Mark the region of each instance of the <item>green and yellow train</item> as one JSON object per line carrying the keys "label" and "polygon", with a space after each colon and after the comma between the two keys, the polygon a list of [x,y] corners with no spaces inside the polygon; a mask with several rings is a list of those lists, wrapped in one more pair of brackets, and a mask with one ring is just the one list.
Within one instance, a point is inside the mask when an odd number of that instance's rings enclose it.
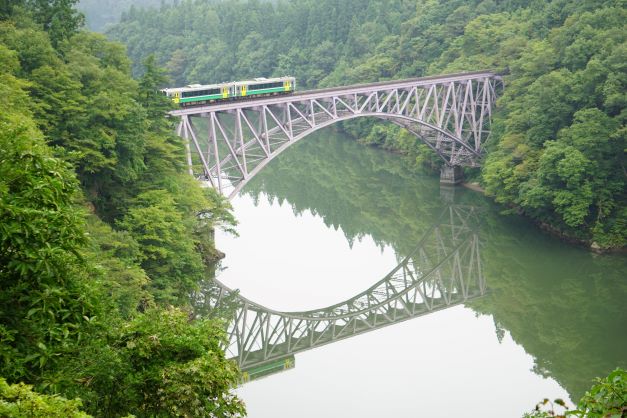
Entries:
{"label": "green and yellow train", "polygon": [[206,85],[194,84],[179,88],[166,88],[161,91],[173,100],[173,102],[183,107],[207,104],[232,100],[249,99],[259,97],[283,94],[290,94],[295,91],[296,81],[294,77],[281,77],[277,78],[257,78],[250,80],[216,84]]}

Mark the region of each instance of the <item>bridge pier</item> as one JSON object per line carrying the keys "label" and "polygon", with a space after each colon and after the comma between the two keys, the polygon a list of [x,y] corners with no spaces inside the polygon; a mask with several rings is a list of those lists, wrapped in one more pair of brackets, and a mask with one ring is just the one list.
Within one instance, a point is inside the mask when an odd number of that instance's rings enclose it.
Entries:
{"label": "bridge pier", "polygon": [[440,178],[440,184],[445,185],[456,185],[460,184],[463,180],[463,171],[461,166],[454,166],[444,165],[441,167]]}
{"label": "bridge pier", "polygon": [[448,205],[453,205],[455,201],[457,187],[452,186],[447,184],[441,184],[440,187],[440,198],[442,202],[447,204]]}

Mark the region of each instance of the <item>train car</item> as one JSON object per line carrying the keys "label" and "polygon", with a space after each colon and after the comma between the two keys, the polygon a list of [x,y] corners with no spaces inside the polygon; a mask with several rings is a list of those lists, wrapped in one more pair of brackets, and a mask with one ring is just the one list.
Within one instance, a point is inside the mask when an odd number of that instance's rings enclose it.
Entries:
{"label": "train car", "polygon": [[168,88],[161,90],[165,95],[171,98],[173,102],[183,107],[207,104],[232,100],[252,99],[258,97],[264,97],[281,94],[290,94],[294,92],[296,87],[296,81],[294,77],[279,77],[277,78],[256,78],[253,80],[248,80],[233,82],[207,85],[193,84],[179,88]]}
{"label": "train car", "polygon": [[291,369],[295,368],[295,357],[293,354],[288,357],[272,361],[259,366],[256,366],[242,370],[241,383],[245,383],[265,377]]}

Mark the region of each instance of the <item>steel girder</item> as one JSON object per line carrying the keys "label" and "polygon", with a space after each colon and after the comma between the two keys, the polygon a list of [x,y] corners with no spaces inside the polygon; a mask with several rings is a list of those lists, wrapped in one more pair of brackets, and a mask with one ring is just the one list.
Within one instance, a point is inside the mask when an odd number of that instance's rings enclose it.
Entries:
{"label": "steel girder", "polygon": [[[297,94],[215,104],[208,106],[182,109],[170,112],[172,116],[180,117],[177,133],[185,139],[187,146],[187,160],[191,172],[230,198],[236,195],[246,183],[268,163],[288,147],[313,132],[337,122],[360,117],[372,117],[388,120],[410,131],[437,153],[450,166],[479,166],[482,156],[483,146],[488,137],[492,112],[502,79],[492,72],[473,73],[415,79],[303,92]],[[207,134],[201,136],[200,129]]]}
{"label": "steel girder", "polygon": [[227,328],[228,336],[227,355],[237,361],[240,367],[244,370],[289,357],[296,353],[460,304],[484,295],[486,291],[480,259],[480,246],[476,224],[478,222],[476,208],[451,205],[442,215],[439,223],[426,232],[413,252],[406,257],[388,274],[373,286],[348,300],[322,309],[303,312],[279,312],[264,307],[238,295],[218,281],[213,282],[214,289],[196,294],[196,305],[209,306],[213,309],[225,309],[225,304],[230,307],[231,319]]}

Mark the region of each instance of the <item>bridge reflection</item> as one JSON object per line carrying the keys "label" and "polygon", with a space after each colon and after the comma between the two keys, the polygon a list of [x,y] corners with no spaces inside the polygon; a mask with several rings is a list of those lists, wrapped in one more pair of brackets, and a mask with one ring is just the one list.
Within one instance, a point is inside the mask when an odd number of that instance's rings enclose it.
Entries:
{"label": "bridge reflection", "polygon": [[294,355],[300,352],[464,303],[484,295],[486,287],[482,271],[478,230],[478,209],[469,206],[451,205],[446,208],[436,222],[422,237],[414,249],[387,275],[371,287],[345,301],[322,309],[299,312],[281,312],[270,309],[249,300],[215,280],[195,296],[195,304],[200,315],[209,312],[230,318],[227,325],[228,339],[226,346],[227,356],[236,360],[243,371],[245,380],[255,378],[294,366]]}

